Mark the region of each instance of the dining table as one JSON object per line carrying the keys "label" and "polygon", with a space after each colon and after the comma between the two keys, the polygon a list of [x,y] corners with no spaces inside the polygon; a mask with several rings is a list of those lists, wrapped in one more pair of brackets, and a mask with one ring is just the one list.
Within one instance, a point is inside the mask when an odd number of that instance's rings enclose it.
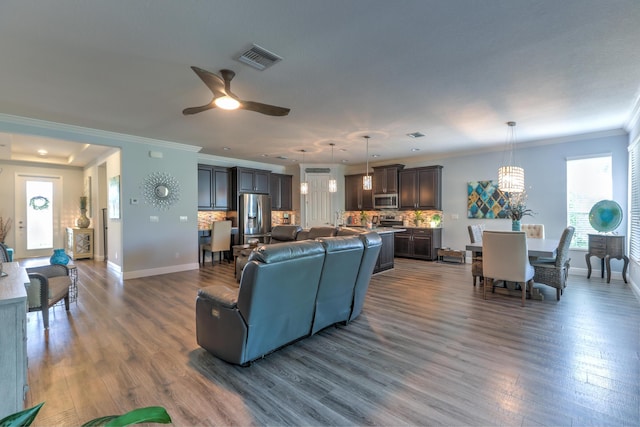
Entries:
{"label": "dining table", "polygon": [[[555,258],[557,254],[557,250],[559,242],[559,239],[549,239],[527,238],[527,246],[529,258]],[[466,246],[466,250],[477,253],[482,253],[482,242],[467,244]]]}

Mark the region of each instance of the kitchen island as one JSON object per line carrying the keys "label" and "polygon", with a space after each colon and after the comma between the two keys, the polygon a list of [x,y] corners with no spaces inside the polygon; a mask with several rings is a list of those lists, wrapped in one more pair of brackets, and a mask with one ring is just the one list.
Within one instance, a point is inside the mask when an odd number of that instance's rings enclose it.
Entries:
{"label": "kitchen island", "polygon": [[[377,227],[370,230],[379,234],[382,240],[382,246],[373,272],[374,274],[394,268],[395,244],[394,233],[400,233],[405,231],[405,228],[393,227]],[[344,228],[352,228],[360,230],[364,229],[365,227],[350,226]]]}

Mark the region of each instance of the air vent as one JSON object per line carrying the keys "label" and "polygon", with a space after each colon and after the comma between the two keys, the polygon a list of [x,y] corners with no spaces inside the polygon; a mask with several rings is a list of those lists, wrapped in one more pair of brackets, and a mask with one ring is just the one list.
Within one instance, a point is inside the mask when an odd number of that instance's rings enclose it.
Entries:
{"label": "air vent", "polygon": [[409,133],[406,135],[412,138],[418,138],[423,137],[426,135],[420,132],[415,132],[413,133]]}
{"label": "air vent", "polygon": [[332,169],[328,168],[306,168],[305,171],[307,173],[330,173]]}
{"label": "air vent", "polygon": [[282,58],[275,54],[255,44],[252,47],[237,57],[236,59],[241,62],[261,71],[269,67],[282,60]]}

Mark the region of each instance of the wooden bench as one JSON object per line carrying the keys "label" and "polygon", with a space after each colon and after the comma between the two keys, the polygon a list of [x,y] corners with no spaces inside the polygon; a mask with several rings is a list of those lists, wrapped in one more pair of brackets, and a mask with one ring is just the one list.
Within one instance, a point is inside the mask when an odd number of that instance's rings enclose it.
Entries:
{"label": "wooden bench", "polygon": [[438,258],[438,262],[452,262],[464,264],[466,261],[466,251],[453,250],[449,248],[440,248],[437,252]]}

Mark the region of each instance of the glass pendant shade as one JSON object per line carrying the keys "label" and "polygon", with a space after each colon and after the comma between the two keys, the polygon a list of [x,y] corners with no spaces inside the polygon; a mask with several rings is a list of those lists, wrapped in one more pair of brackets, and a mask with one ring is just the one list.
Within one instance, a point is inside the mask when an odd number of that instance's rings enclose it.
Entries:
{"label": "glass pendant shade", "polygon": [[498,185],[500,190],[504,192],[515,193],[524,192],[524,172],[523,168],[515,166],[501,166],[498,171]]}
{"label": "glass pendant shade", "polygon": [[366,141],[366,165],[365,176],[363,176],[363,189],[366,190],[372,190],[372,178],[369,174],[368,162],[369,154],[369,140],[370,136],[365,135],[364,137]]}
{"label": "glass pendant shade", "polygon": [[[330,193],[334,193],[337,192],[337,181],[331,174],[328,184],[328,189]],[[334,143],[330,143],[331,149],[331,162],[333,165],[334,159],[334,148],[335,144]]]}
{"label": "glass pendant shade", "polygon": [[337,180],[333,178],[332,178],[329,180],[328,187],[330,193],[334,193],[337,192]]}
{"label": "glass pendant shade", "polygon": [[515,129],[516,123],[511,121],[507,122],[508,128],[508,133],[506,146],[504,156],[503,166],[499,167],[498,172],[498,187],[502,192],[513,193],[519,193],[523,192],[525,188],[524,179],[524,168],[514,165],[515,137]]}
{"label": "glass pendant shade", "polygon": [[363,176],[363,189],[366,190],[372,190],[372,176],[368,175],[364,175],[366,176]]}

